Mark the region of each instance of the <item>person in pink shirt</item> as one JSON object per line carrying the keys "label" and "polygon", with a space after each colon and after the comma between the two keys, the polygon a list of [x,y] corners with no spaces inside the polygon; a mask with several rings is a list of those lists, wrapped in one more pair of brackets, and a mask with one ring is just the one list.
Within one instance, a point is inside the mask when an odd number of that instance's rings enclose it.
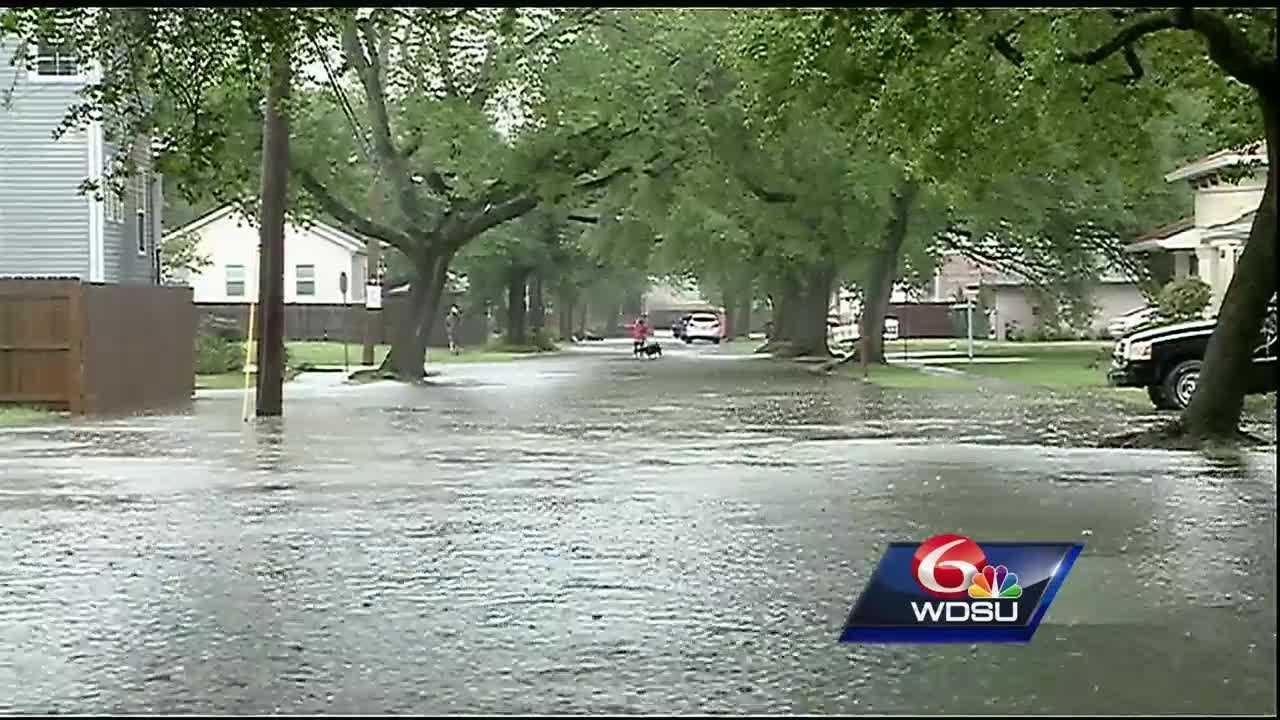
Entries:
{"label": "person in pink shirt", "polygon": [[652,328],[649,327],[647,320],[647,314],[641,314],[633,324],[631,330],[633,341],[633,352],[637,352],[645,345],[648,338],[652,333]]}

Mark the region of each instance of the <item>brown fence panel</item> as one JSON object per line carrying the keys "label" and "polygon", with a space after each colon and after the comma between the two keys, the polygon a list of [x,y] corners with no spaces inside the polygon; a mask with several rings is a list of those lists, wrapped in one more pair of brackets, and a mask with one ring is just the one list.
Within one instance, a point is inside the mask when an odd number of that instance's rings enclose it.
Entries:
{"label": "brown fence panel", "polygon": [[[285,304],[285,338],[290,341],[315,341],[324,340],[363,344],[369,312],[362,305],[315,304]],[[390,344],[407,302],[406,293],[384,296],[384,307],[374,315],[373,333],[377,344]],[[248,336],[250,304],[199,303],[195,306],[200,324],[210,317],[237,326],[241,339]],[[469,313],[464,316],[459,339],[466,346],[482,346],[488,339],[488,323],[486,318]],[[433,329],[429,342],[431,347],[447,347],[444,315],[451,302],[459,302],[458,298],[445,297],[442,301],[440,315]]]}
{"label": "brown fence panel", "polygon": [[78,383],[79,351],[78,282],[62,280],[6,280],[0,280],[0,402],[48,405],[75,411],[79,409]]}
{"label": "brown fence panel", "polygon": [[138,285],[86,284],[82,286],[85,327],[84,358],[84,392],[86,413],[111,413],[168,408],[189,403],[193,397],[196,321],[191,288]]}
{"label": "brown fence panel", "polygon": [[899,320],[899,332],[902,337],[919,338],[942,338],[955,337],[955,330],[951,315],[950,302],[927,302],[923,303],[891,303],[886,314]]}

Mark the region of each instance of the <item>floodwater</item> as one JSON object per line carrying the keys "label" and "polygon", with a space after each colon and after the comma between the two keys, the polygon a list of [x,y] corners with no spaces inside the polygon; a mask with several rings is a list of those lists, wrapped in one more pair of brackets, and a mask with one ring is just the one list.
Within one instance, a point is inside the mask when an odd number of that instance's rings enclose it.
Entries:
{"label": "floodwater", "polygon": [[[207,392],[189,413],[0,432],[0,712],[347,713],[553,712],[996,713],[1274,713],[1276,709],[1276,460],[1272,451],[1218,457],[1158,451],[1072,449],[1088,438],[1131,428],[1138,409],[1007,390],[881,390],[714,348],[672,348],[661,361],[634,360],[625,344],[607,343],[566,355],[504,363],[446,366],[434,387],[339,386],[335,375],[308,376],[289,386],[284,420],[244,423],[236,391]],[[1086,548],[1032,642],[1024,646],[862,646],[837,644],[840,628],[887,542],[923,539],[938,532],[961,532],[982,540],[1084,541]]]}

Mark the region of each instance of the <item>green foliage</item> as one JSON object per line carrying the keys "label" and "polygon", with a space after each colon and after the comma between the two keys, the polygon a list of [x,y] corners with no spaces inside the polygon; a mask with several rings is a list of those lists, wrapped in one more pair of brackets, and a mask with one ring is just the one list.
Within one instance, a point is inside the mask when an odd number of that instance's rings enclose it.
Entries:
{"label": "green foliage", "polygon": [[1161,290],[1157,299],[1159,313],[1163,318],[1180,321],[1201,318],[1210,301],[1212,292],[1210,286],[1194,276],[1169,282]]}
{"label": "green foliage", "polygon": [[162,282],[173,282],[190,274],[198,273],[212,264],[212,260],[198,249],[199,236],[192,233],[180,233],[163,237],[159,243],[161,274]]}
{"label": "green foliage", "polygon": [[244,368],[244,343],[236,342],[213,334],[201,332],[196,338],[195,353],[197,374],[218,374],[238,371]]}

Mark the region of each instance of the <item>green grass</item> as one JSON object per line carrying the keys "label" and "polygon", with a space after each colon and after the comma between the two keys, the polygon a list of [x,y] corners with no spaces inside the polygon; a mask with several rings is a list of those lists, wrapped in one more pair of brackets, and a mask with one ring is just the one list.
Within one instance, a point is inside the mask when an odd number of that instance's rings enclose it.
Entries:
{"label": "green grass", "polygon": [[[241,389],[245,387],[245,376],[243,372],[233,372],[229,373],[196,375],[195,382],[196,389]],[[253,387],[256,381],[256,374],[250,373],[248,382],[249,387]]]}
{"label": "green grass", "polygon": [[40,408],[20,405],[0,405],[0,427],[13,427],[48,422],[61,417],[60,413]]}
{"label": "green grass", "polygon": [[[874,366],[868,368],[867,381],[878,386],[888,388],[947,389],[971,389],[975,387],[974,382],[967,378],[951,375],[929,373],[915,367],[896,365]],[[842,366],[841,375],[860,381],[864,378],[861,366],[855,363]]]}
{"label": "green grass", "polygon": [[[289,364],[296,367],[306,365],[316,366],[320,365],[341,366],[344,362],[344,344],[340,342],[326,341],[295,341],[286,343]],[[363,344],[350,342],[347,346],[347,359],[350,365],[360,365],[363,357]],[[380,364],[390,350],[390,345],[376,345],[374,351],[374,365]]]}
{"label": "green grass", "polygon": [[[1011,353],[1027,358],[1027,362],[986,364],[982,363],[960,363],[949,366],[967,373],[1027,385],[1054,388],[1108,388],[1106,374],[1110,359],[1099,349],[1053,348],[1027,348],[1021,353]],[[992,353],[986,357],[997,356]]]}

